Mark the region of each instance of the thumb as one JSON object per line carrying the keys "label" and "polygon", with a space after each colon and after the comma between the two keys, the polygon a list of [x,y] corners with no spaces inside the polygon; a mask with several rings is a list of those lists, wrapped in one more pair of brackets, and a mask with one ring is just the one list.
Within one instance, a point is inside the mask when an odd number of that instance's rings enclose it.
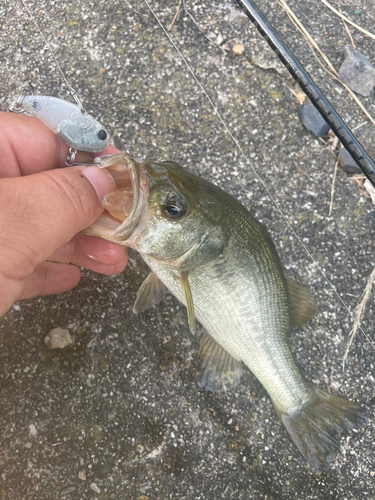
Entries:
{"label": "thumb", "polygon": [[0,180],[0,212],[2,216],[0,223],[0,271],[13,279],[20,280],[29,275],[37,266],[51,255],[62,245],[69,241],[74,235],[94,222],[103,211],[100,202],[104,195],[115,189],[115,184],[111,176],[108,172],[97,167],[72,167],[43,172],[28,176]]}

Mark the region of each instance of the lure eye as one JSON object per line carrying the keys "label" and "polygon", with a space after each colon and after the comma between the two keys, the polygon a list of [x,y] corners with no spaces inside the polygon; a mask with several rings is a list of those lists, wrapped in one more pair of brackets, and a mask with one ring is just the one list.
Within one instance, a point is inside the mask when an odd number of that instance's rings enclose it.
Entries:
{"label": "lure eye", "polygon": [[176,220],[182,218],[186,213],[186,209],[184,205],[181,201],[171,197],[163,207],[163,212],[165,216],[169,219]]}
{"label": "lure eye", "polygon": [[98,136],[100,140],[105,140],[107,138],[107,134],[105,130],[103,130],[103,129],[99,131]]}

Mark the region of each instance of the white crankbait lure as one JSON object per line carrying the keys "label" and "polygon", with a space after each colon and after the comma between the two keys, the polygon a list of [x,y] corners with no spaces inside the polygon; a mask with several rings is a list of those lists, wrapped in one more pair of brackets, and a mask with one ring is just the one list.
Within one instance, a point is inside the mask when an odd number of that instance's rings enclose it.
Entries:
{"label": "white crankbait lure", "polygon": [[106,148],[111,140],[111,136],[103,126],[89,114],[83,114],[80,108],[76,105],[58,98],[47,96],[20,96],[12,105],[11,110],[20,113],[24,113],[30,116],[36,117],[46,125],[72,149],[89,153],[100,152]]}

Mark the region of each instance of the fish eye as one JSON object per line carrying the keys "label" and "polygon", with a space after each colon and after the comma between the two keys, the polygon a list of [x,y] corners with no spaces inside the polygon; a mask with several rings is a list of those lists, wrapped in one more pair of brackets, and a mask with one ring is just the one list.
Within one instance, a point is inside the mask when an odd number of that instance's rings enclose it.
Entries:
{"label": "fish eye", "polygon": [[103,130],[103,129],[99,131],[98,134],[99,139],[104,140],[107,138],[107,134],[105,130]]}
{"label": "fish eye", "polygon": [[183,203],[179,200],[175,198],[170,198],[163,206],[163,212],[165,216],[169,219],[176,220],[182,218],[186,213],[186,209]]}

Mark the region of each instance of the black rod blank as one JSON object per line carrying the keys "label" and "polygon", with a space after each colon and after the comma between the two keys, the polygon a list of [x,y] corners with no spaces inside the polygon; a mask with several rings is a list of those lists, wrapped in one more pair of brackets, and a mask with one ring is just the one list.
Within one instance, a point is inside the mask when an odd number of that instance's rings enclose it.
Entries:
{"label": "black rod blank", "polygon": [[252,0],[237,0],[237,2],[244,10],[249,18],[290,73],[331,128],[340,141],[375,188],[375,165],[362,146],[342,119],[332,106],[294,55]]}

